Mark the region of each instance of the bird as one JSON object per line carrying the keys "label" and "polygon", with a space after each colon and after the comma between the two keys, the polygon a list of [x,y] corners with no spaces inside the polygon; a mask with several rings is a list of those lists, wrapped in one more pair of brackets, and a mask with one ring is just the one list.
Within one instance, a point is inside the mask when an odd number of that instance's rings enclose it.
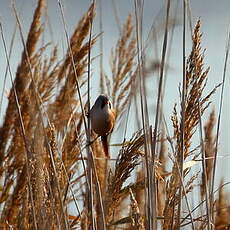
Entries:
{"label": "bird", "polygon": [[112,107],[112,104],[107,96],[102,94],[98,96],[96,100],[89,113],[89,115],[91,123],[91,127],[92,129],[97,135],[101,137],[101,140],[105,155],[109,158],[108,137],[109,134],[113,131],[115,123],[115,113]]}

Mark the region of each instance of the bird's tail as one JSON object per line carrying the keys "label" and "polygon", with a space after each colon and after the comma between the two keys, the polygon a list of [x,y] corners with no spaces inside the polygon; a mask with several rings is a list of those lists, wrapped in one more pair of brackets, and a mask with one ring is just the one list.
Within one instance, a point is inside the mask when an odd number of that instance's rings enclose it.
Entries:
{"label": "bird's tail", "polygon": [[109,149],[108,144],[107,135],[105,136],[101,136],[101,139],[104,151],[105,155],[105,156],[109,158],[110,157],[109,154]]}

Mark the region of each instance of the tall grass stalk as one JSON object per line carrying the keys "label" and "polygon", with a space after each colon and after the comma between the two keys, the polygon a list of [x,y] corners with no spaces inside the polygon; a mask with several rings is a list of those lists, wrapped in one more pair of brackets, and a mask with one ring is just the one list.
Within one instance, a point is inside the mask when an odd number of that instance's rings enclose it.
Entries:
{"label": "tall grass stalk", "polygon": [[[227,42],[225,56],[224,66],[223,73],[222,84],[221,89],[220,102],[218,114],[217,126],[216,135],[216,142],[214,159],[213,166],[213,171],[211,189],[211,199],[210,203],[212,204],[214,201],[214,191],[216,172],[217,163],[218,147],[220,133],[221,121],[222,112],[224,97],[224,93],[225,85],[227,70],[227,65],[229,56],[230,44],[230,32],[228,33]],[[213,206],[211,208],[212,217],[212,221],[214,221]]]}

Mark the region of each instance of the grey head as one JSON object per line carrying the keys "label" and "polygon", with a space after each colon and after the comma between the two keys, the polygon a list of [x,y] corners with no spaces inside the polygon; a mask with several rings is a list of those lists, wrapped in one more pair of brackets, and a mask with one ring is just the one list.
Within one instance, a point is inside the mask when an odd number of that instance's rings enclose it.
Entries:
{"label": "grey head", "polygon": [[103,109],[107,103],[111,109],[111,104],[108,97],[105,95],[99,95],[97,99],[96,100],[94,105],[98,108],[99,108]]}

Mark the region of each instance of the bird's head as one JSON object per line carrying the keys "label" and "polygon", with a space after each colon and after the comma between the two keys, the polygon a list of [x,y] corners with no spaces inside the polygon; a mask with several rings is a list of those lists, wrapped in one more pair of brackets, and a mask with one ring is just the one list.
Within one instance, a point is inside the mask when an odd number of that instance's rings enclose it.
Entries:
{"label": "bird's head", "polygon": [[104,95],[100,95],[96,100],[95,105],[98,106],[96,107],[101,109],[103,110],[112,109],[112,105],[108,97]]}

